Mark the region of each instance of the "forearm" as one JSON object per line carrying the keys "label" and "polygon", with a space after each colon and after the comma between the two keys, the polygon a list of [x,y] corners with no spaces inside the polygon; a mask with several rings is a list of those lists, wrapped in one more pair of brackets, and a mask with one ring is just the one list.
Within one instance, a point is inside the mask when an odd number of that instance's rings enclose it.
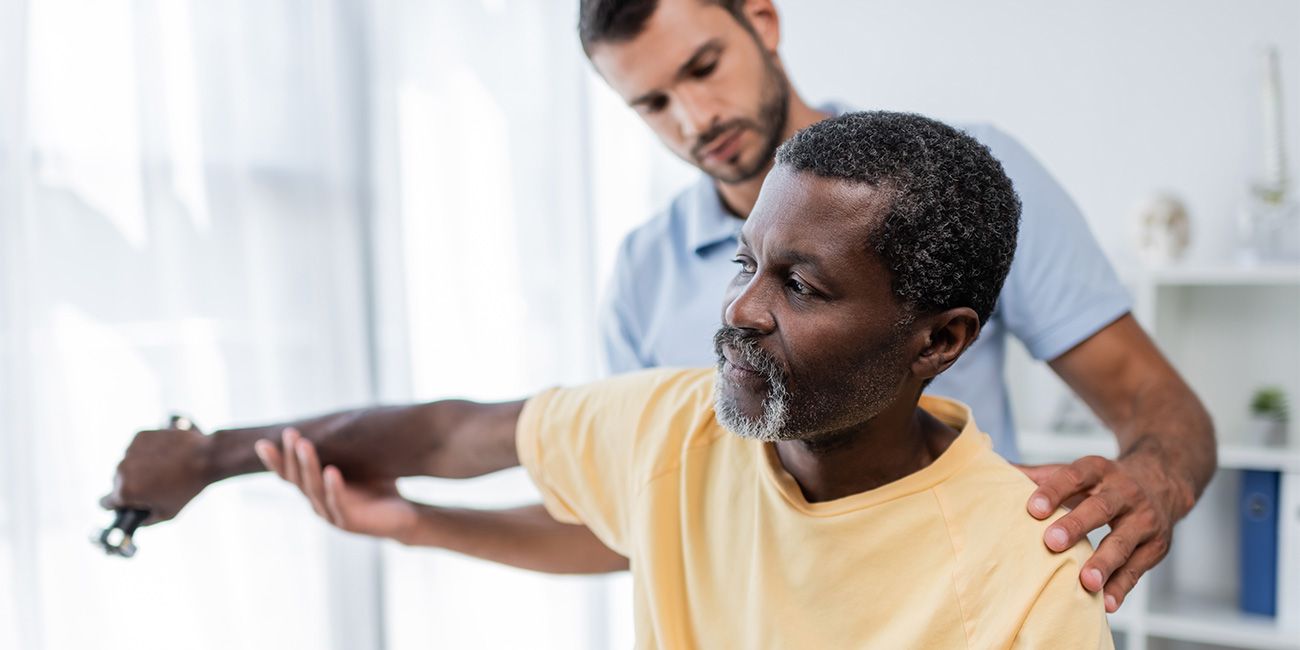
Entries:
{"label": "forearm", "polygon": [[628,569],[628,560],[607,547],[585,526],[565,524],[554,520],[540,504],[504,510],[476,510],[420,505],[418,509],[418,522],[412,531],[397,540],[407,545],[436,547],[520,568],[550,573],[577,574],[602,573]]}
{"label": "forearm", "polygon": [[1121,462],[1141,470],[1139,475],[1170,480],[1146,482],[1151,485],[1158,485],[1175,518],[1183,517],[1191,508],[1213,475],[1217,462],[1213,424],[1200,400],[1132,317],[1125,315],[1050,363],[1052,367],[1091,408],[1117,437]]}
{"label": "forearm", "polygon": [[456,478],[477,476],[519,464],[514,447],[514,428],[523,402],[484,404],[458,400],[422,404],[358,409],[297,421],[264,426],[216,431],[210,437],[206,454],[209,482],[265,470],[253,449],[255,441],[265,439],[279,445],[284,428],[293,427],[315,445],[323,464],[336,466],[351,478],[364,479],[422,475]]}

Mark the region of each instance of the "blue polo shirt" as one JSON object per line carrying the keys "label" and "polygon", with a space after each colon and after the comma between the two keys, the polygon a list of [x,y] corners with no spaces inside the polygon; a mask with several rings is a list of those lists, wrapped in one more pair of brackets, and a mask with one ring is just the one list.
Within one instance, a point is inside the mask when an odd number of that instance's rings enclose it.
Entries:
{"label": "blue polo shirt", "polygon": [[[952,367],[929,385],[927,393],[954,398],[969,405],[981,428],[992,436],[997,451],[1012,461],[1019,459],[1004,372],[1007,335],[1016,336],[1037,360],[1053,360],[1131,310],[1131,300],[1095,240],[1077,206],[1041,164],[1011,136],[986,125],[956,125],[987,146],[1002,163],[1023,203],[1017,253],[995,310],[978,339]],[[711,339],[721,323],[724,291],[737,271],[733,259],[743,221],[726,210],[710,177],[703,176],[674,198],[668,208],[629,234],[621,245],[612,282],[602,308],[602,344],[608,371],[617,373],[658,366],[705,367],[716,363]]]}

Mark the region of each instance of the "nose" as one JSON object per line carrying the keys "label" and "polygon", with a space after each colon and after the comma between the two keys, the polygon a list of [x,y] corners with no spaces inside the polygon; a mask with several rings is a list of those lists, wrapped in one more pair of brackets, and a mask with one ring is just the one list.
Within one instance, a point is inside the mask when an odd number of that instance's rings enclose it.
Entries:
{"label": "nose", "polygon": [[724,324],[731,327],[752,330],[762,334],[772,333],[776,326],[771,307],[772,296],[770,291],[758,276],[753,276],[748,283],[735,282],[727,293],[723,317]]}
{"label": "nose", "polygon": [[691,88],[685,88],[678,91],[676,99],[673,103],[675,110],[675,117],[679,125],[681,135],[685,140],[693,145],[700,134],[705,133],[719,121],[717,112],[701,91]]}

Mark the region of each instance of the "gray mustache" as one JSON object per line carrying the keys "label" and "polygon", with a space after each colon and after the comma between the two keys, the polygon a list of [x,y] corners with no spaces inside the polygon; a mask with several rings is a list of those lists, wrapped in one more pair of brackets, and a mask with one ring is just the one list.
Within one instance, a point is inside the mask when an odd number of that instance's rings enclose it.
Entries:
{"label": "gray mustache", "polygon": [[742,362],[760,372],[772,383],[781,382],[784,378],[784,371],[772,356],[760,347],[755,336],[742,329],[727,326],[723,326],[715,333],[714,342],[719,368],[724,363],[723,348],[729,348],[739,355]]}

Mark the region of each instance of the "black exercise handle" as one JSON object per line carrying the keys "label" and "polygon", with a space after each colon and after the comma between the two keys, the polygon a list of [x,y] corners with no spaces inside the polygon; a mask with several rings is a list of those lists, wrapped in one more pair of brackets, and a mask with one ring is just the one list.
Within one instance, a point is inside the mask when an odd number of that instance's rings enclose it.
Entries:
{"label": "black exercise handle", "polygon": [[150,510],[131,508],[120,508],[116,510],[116,518],[111,528],[115,528],[121,530],[125,536],[129,537],[133,536],[135,530],[149,517]]}
{"label": "black exercise handle", "polygon": [[[149,511],[144,509],[130,508],[118,508],[113,524],[103,530],[98,540],[100,545],[106,553],[126,558],[132,557],[136,550],[132,537],[135,531],[149,516]],[[114,530],[121,531],[119,535],[114,535]]]}
{"label": "black exercise handle", "polygon": [[[115,519],[112,525],[103,530],[99,538],[99,543],[107,553],[130,558],[135,552],[135,548],[132,538],[136,529],[148,519],[150,511],[146,509],[127,507],[115,508]],[[168,429],[188,430],[193,428],[193,422],[184,416],[176,415],[171,415],[167,425]],[[113,536],[114,529],[122,532],[120,536]]]}

